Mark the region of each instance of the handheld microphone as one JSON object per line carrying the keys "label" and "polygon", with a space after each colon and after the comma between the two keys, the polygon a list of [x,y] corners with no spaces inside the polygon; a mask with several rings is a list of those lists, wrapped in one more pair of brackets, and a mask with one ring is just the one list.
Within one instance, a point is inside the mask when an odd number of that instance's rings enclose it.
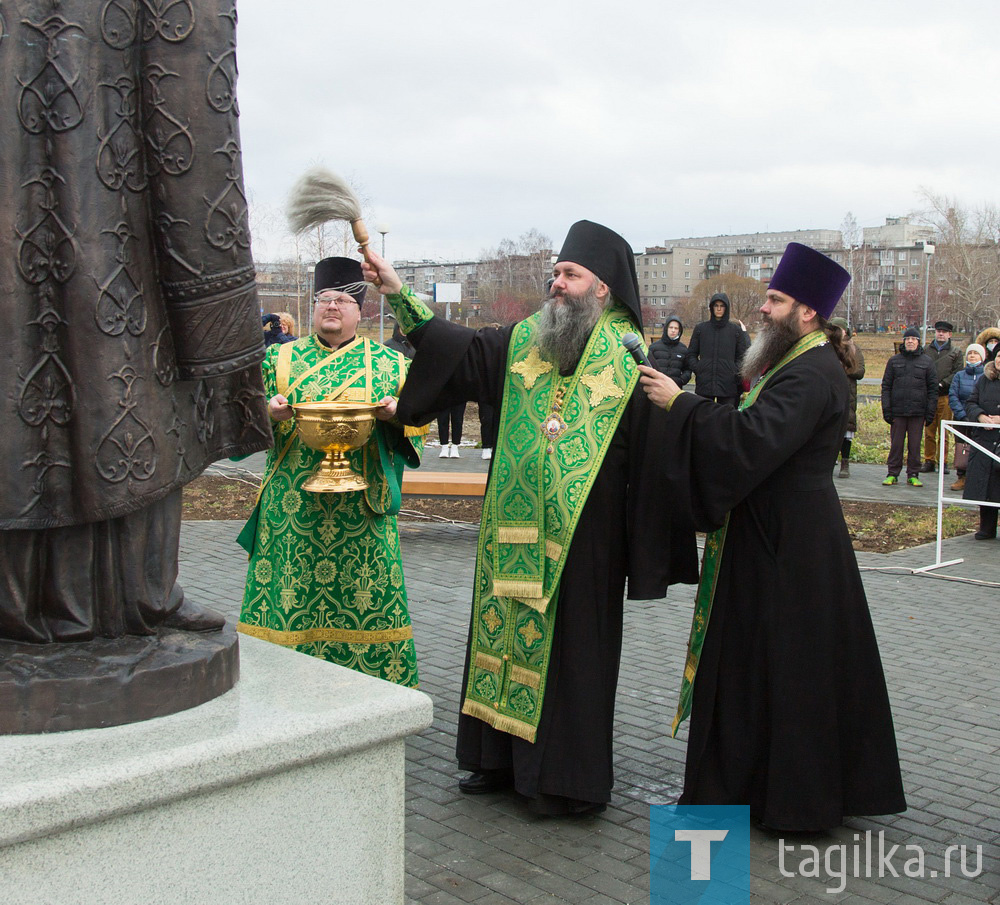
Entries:
{"label": "handheld microphone", "polygon": [[621,342],[634,359],[637,364],[644,365],[650,367],[651,366],[642,348],[640,339],[636,334],[631,332],[624,334],[621,338]]}

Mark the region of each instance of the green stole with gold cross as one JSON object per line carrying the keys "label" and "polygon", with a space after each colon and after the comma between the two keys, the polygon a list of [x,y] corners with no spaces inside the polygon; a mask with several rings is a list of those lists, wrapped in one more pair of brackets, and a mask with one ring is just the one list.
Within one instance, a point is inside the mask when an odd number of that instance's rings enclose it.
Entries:
{"label": "green stole with gold cross", "polygon": [[[690,716],[694,683],[711,614],[730,515],[728,512],[721,528],[707,534],[701,572],[695,602],[687,655],[677,710],[672,725],[672,736],[676,736],[681,723]],[[739,412],[752,406],[771,377],[804,352],[823,345],[828,341],[824,331],[816,330],[800,338],[772,369],[768,370],[743,398],[739,406]]]}
{"label": "green stole with gold cross", "polygon": [[468,680],[461,712],[478,718],[497,729],[533,742],[541,713],[553,635],[558,584],[582,509],[640,374],[636,365],[620,344],[622,334],[636,330],[628,311],[617,303],[602,312],[573,375],[561,376],[555,364],[542,357],[536,338],[537,313],[516,325],[511,336],[497,447],[484,503],[478,550]]}

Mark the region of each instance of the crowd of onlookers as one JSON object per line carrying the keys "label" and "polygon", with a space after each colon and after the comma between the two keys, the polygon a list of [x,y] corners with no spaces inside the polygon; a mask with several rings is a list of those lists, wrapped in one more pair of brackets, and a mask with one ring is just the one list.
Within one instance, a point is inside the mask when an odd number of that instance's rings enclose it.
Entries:
{"label": "crowd of onlookers", "polygon": [[[978,424],[1000,424],[1000,383],[996,359],[1000,341],[1000,325],[983,330],[964,351],[952,344],[953,325],[943,319],[935,324],[934,339],[923,346],[917,328],[906,329],[898,352],[888,360],[881,384],[881,411],[890,431],[890,449],[887,459],[886,487],[898,484],[905,464],[907,485],[921,487],[920,474],[937,472],[939,468],[949,475],[949,431],[945,431],[944,455],[940,463],[942,421],[963,421]],[[739,375],[740,361],[751,340],[741,322],[730,320],[729,298],[719,292],[709,300],[709,318],[695,326],[688,346],[681,340],[685,329],[679,317],[668,317],[661,337],[650,345],[649,362],[683,387],[695,376],[695,393],[723,404],[737,405],[743,389]],[[1000,464],[979,449],[956,437],[953,445],[956,480],[950,486],[951,491],[962,491],[965,499],[1000,503]],[[835,318],[829,322],[841,329],[852,350],[854,366],[846,370],[852,386],[852,402],[841,452],[839,477],[850,477],[850,450],[857,427],[857,384],[865,375],[864,358],[845,319]],[[960,432],[979,446],[996,453],[1000,447],[1000,428],[958,428]],[[997,536],[997,507],[980,506],[980,524],[976,539],[991,539]]]}

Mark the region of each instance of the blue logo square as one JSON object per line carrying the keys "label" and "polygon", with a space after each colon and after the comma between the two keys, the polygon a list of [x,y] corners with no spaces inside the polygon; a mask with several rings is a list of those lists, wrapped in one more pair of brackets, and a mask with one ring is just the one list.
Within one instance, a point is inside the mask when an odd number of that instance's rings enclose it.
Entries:
{"label": "blue logo square", "polygon": [[746,882],[753,875],[747,868],[754,863],[754,835],[748,806],[699,806],[658,805],[650,807],[650,905],[735,905],[752,898]]}

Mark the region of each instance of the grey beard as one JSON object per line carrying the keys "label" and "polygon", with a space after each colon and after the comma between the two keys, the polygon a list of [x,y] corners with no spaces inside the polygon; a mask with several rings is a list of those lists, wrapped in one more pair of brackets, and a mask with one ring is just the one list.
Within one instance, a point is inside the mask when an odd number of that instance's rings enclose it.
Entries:
{"label": "grey beard", "polygon": [[562,297],[562,304],[557,304],[551,295],[542,306],[537,331],[538,344],[544,356],[556,363],[560,371],[568,371],[575,367],[602,312],[603,305],[596,295],[596,287],[592,286],[584,295],[578,298],[568,295]]}
{"label": "grey beard", "polygon": [[751,385],[768,369],[777,363],[788,351],[800,337],[798,326],[798,319],[793,313],[783,320],[769,323],[765,322],[744,357],[740,369],[740,376]]}

